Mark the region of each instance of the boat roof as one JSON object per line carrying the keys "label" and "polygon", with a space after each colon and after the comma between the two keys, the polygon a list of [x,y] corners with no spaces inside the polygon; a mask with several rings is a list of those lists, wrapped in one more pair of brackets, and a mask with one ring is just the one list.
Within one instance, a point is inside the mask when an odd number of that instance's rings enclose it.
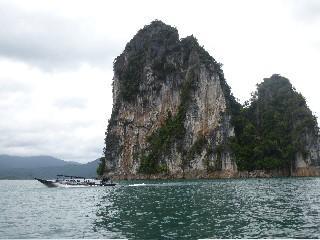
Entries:
{"label": "boat roof", "polygon": [[85,177],[78,176],[74,176],[66,175],[59,174],[58,176],[57,174],[57,177],[61,177],[72,178],[80,178],[85,179]]}

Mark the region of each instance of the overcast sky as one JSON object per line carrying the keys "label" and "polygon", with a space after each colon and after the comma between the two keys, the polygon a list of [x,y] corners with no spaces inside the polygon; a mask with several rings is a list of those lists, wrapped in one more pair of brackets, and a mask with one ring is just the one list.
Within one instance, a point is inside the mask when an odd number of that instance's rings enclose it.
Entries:
{"label": "overcast sky", "polygon": [[138,30],[156,18],[178,28],[180,38],[193,34],[211,55],[218,61],[222,63],[226,78],[234,95],[242,101],[247,100],[255,89],[255,85],[263,79],[277,73],[289,78],[298,91],[304,95],[311,110],[319,117],[320,111],[320,96],[319,92],[320,68],[320,0],[294,0],[288,1],[274,0],[246,1],[242,0],[198,1],[81,1],[49,0],[29,1],[0,1],[0,154],[7,154],[24,156],[35,155],[49,155],[68,160],[83,162],[91,161],[101,156],[104,143],[104,134],[112,108],[112,63],[114,58],[122,52],[126,44]]}

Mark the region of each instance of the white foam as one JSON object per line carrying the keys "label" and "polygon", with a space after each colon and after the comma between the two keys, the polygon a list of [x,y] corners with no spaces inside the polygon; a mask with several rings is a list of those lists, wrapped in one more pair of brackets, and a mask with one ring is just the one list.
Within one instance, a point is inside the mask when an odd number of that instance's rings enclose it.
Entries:
{"label": "white foam", "polygon": [[136,186],[134,187],[141,186],[147,186],[147,184],[143,183],[139,184],[131,184],[128,186]]}

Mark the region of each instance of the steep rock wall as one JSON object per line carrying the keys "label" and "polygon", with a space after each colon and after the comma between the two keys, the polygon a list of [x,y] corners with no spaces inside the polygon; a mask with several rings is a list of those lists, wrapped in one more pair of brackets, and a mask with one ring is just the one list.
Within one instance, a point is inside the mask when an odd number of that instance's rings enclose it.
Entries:
{"label": "steep rock wall", "polygon": [[309,131],[303,136],[304,140],[306,143],[306,154],[302,154],[300,151],[296,156],[293,172],[293,176],[320,176],[320,140],[319,136],[314,133],[318,131]]}
{"label": "steep rock wall", "polygon": [[114,62],[113,95],[114,106],[107,132],[105,153],[107,174],[117,178],[139,178],[163,176],[180,177],[199,177],[215,171],[231,176],[236,172],[236,165],[229,150],[225,144],[229,136],[234,134],[233,128],[230,123],[231,117],[228,110],[230,101],[234,101],[229,88],[225,81],[219,64],[200,46],[195,38],[191,36],[180,40],[176,29],[166,25],[159,21],[155,21],[141,30],[137,34],[127,45],[123,53]]}

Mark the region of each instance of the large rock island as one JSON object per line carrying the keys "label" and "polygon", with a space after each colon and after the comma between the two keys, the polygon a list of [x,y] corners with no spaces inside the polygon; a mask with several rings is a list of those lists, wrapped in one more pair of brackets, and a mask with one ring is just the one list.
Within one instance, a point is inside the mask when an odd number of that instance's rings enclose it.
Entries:
{"label": "large rock island", "polygon": [[[201,47],[193,36],[180,39],[176,29],[159,21],[154,21],[140,30],[126,46],[124,52],[114,60],[113,95],[113,110],[106,133],[104,155],[100,167],[100,174],[118,179],[159,178],[209,178],[276,175],[317,175],[320,162],[318,129],[316,120],[307,106],[303,97],[295,91],[288,80],[278,75],[274,75],[259,85],[256,95],[243,107],[235,100],[226,81],[220,64]],[[288,115],[283,113],[289,109]]]}

